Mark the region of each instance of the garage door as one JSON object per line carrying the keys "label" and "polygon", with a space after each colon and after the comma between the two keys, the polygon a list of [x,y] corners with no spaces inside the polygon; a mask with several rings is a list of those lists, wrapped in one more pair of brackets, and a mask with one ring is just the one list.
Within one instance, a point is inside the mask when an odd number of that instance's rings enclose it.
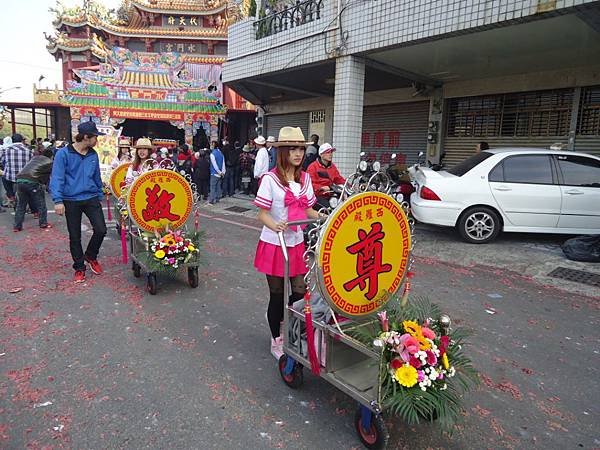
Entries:
{"label": "garage door", "polygon": [[392,153],[397,153],[399,162],[403,160],[407,163],[413,163],[417,161],[418,153],[427,151],[427,136],[429,112],[429,101],[394,104],[390,105],[370,106],[364,108],[362,139],[361,147],[362,151],[372,154],[384,163]]}
{"label": "garage door", "polygon": [[300,127],[307,141],[309,137],[309,112],[304,112],[300,113],[277,115],[270,115],[266,116],[266,131],[265,138],[269,136],[274,136],[277,140],[279,131],[282,127],[287,126]]}

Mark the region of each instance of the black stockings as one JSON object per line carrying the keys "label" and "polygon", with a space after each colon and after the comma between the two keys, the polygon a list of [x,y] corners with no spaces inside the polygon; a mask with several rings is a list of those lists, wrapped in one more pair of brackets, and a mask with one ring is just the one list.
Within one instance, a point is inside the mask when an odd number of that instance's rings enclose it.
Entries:
{"label": "black stockings", "polygon": [[[267,275],[267,281],[269,286],[270,298],[267,313],[267,318],[273,339],[280,336],[280,324],[283,319],[284,285],[284,278]],[[306,288],[303,275],[298,275],[290,278],[292,293],[288,300],[288,305],[294,304],[294,302],[303,298]]]}

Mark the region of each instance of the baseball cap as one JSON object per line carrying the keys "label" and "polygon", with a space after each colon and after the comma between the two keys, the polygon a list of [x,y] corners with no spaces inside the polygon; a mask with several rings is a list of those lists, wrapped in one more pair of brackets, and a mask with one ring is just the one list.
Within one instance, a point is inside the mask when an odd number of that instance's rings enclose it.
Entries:
{"label": "baseball cap", "polygon": [[319,155],[321,155],[328,152],[333,152],[337,150],[329,143],[325,143],[319,147]]}
{"label": "baseball cap", "polygon": [[106,134],[101,132],[97,129],[97,128],[95,123],[91,121],[87,121],[89,122],[84,122],[79,124],[78,127],[78,133],[80,134],[87,135],[102,136]]}

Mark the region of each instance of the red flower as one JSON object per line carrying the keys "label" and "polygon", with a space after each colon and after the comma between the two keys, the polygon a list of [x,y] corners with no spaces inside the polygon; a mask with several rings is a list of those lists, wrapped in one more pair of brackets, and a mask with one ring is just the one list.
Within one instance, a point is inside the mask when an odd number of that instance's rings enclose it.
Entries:
{"label": "red flower", "polygon": [[427,350],[427,363],[432,366],[435,366],[437,362],[437,358],[435,354],[430,350]]}
{"label": "red flower", "polygon": [[440,354],[440,358],[445,353],[449,345],[449,337],[446,335],[440,338],[441,343],[439,346]]}
{"label": "red flower", "polygon": [[415,356],[411,356],[409,362],[410,365],[415,368],[418,369],[421,367],[421,363],[419,359],[414,357]]}
{"label": "red flower", "polygon": [[393,370],[395,370],[403,366],[403,362],[400,359],[396,358],[391,361],[390,365]]}

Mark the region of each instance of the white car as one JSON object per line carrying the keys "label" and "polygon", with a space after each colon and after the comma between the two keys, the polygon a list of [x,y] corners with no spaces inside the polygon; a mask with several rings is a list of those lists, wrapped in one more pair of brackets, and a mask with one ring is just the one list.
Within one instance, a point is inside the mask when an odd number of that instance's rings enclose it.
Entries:
{"label": "white car", "polygon": [[579,234],[600,234],[600,158],[584,153],[526,148],[503,148],[487,150],[474,155],[447,171],[436,171],[420,167],[413,174],[418,188],[411,196],[411,209],[414,216],[419,222],[456,228],[464,240],[471,243],[486,243],[495,239],[501,231],[516,232]]}

